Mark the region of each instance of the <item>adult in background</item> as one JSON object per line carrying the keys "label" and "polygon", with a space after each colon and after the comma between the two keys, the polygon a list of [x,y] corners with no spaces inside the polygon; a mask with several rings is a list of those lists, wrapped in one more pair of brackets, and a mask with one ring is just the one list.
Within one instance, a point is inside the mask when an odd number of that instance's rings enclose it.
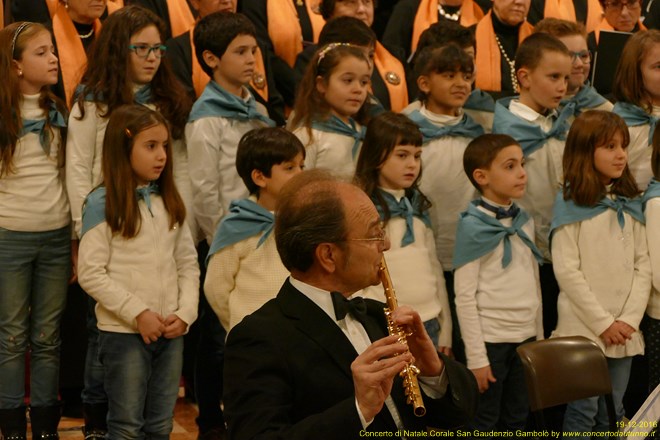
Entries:
{"label": "adult in background", "polygon": [[[379,283],[379,264],[390,243],[383,231],[377,210],[367,195],[355,186],[338,180],[321,170],[311,170],[292,178],[282,190],[275,227],[275,238],[282,261],[291,274],[276,297],[236,326],[229,333],[225,356],[224,403],[230,438],[238,440],[288,438],[356,439],[368,432],[386,432],[394,438],[401,429],[425,431],[427,426],[455,428],[465,425],[474,414],[477,394],[475,381],[465,367],[437,352],[417,312],[407,307],[399,307],[392,314],[392,321],[410,331],[406,345],[400,343],[397,336],[388,336],[382,302],[369,300],[356,304],[348,300],[358,289]],[[427,412],[424,417],[415,417],[411,405],[406,404],[401,380],[397,375],[412,358],[420,371],[419,380]]]}

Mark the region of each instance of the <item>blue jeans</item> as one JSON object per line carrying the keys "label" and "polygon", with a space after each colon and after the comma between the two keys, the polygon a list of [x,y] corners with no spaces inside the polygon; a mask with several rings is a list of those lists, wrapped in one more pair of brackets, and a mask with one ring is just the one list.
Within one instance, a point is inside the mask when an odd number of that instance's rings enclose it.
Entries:
{"label": "blue jeans", "polygon": [[32,406],[45,407],[57,404],[60,361],[60,322],[66,303],[67,288],[71,267],[71,239],[69,226],[57,230],[41,232],[18,232],[0,228],[0,409],[13,409],[23,405],[25,393],[25,359],[29,346],[31,355],[30,368],[30,401]]}
{"label": "blue jeans", "polygon": [[145,345],[140,334],[99,331],[99,356],[105,372],[105,388],[108,398],[107,438],[115,440],[124,439],[137,439],[168,440],[173,427],[173,414],[178,392],[183,360],[183,337],[172,339],[160,338],[155,342]]}
{"label": "blue jeans", "polygon": [[104,404],[108,401],[104,388],[104,376],[103,367],[99,360],[98,345],[99,333],[95,311],[96,301],[88,295],[87,299],[88,303],[86,320],[87,332],[87,349],[85,362],[84,379],[84,388],[81,394],[83,403],[88,405],[99,404]]}
{"label": "blue jeans", "polygon": [[[569,403],[565,412],[563,428],[564,432],[604,432],[609,430],[609,425],[604,396],[583,399]],[[625,393],[630,375],[630,371],[632,363],[632,357],[626,357],[617,359],[611,358],[607,358],[608,367],[612,384],[612,394],[616,416],[616,420],[621,420],[625,414],[623,404],[623,397]]]}
{"label": "blue jeans", "polygon": [[520,343],[486,343],[487,354],[493,376],[497,379],[495,383],[490,383],[487,391],[480,395],[478,409],[474,421],[474,428],[481,431],[500,430],[509,430],[514,431],[518,429],[524,430],[529,410],[527,391],[522,363],[515,349],[520,345],[534,339],[532,338]]}

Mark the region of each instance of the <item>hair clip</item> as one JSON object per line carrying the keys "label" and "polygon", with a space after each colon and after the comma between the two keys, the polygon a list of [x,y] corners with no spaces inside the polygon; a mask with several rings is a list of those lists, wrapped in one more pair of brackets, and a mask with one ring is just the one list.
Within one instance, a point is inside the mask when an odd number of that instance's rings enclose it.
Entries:
{"label": "hair clip", "polygon": [[17,39],[20,33],[26,28],[32,24],[31,22],[24,22],[19,25],[14,33],[12,40],[11,47],[11,53],[13,59],[14,57],[15,47]]}
{"label": "hair clip", "polygon": [[128,128],[125,128],[125,133],[127,137],[132,138],[133,136],[131,132]]}
{"label": "hair clip", "polygon": [[318,55],[317,63],[317,67],[323,59],[327,54],[328,53],[334,49],[341,46],[351,47],[355,47],[353,44],[349,43],[329,43],[319,50]]}

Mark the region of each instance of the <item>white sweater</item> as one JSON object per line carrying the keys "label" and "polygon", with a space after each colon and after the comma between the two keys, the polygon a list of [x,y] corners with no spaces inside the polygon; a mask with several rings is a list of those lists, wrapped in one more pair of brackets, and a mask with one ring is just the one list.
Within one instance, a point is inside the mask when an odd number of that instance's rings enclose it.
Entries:
{"label": "white sweater", "polygon": [[[543,339],[541,291],[539,279],[538,264],[531,251],[516,234],[510,237],[512,260],[506,268],[502,268],[504,245],[501,241],[493,251],[456,269],[454,280],[456,296],[456,308],[462,336],[465,343],[468,368],[473,369],[481,368],[489,365],[485,343],[519,343],[532,337]],[[523,227],[524,232],[531,238],[535,229],[531,218]],[[512,225],[511,217],[499,220],[507,227]],[[479,206],[478,208],[490,216],[495,215]]]}
{"label": "white sweater", "polygon": [[267,127],[265,123],[259,120],[242,121],[223,117],[205,117],[192,122],[188,123],[185,132],[189,155],[189,171],[192,184],[193,208],[195,217],[203,235],[209,244],[212,242],[213,236],[221,219],[228,211],[231,201],[247,197],[249,192],[235,168],[237,147],[242,136],[249,131],[256,128]]}
{"label": "white sweater", "polygon": [[[83,105],[85,112],[85,117],[80,120],[81,108],[78,102],[74,105],[69,116],[66,155],[66,166],[67,190],[71,206],[71,213],[76,234],[80,237],[82,222],[82,206],[87,195],[95,188],[103,182],[102,167],[102,152],[105,133],[109,118],[99,116],[106,112],[106,106],[102,105],[98,111],[95,102],[85,101]],[[188,225],[195,236],[197,228],[192,208],[192,193],[188,171],[186,146],[183,140],[177,139],[172,142],[173,158],[173,172],[176,184],[186,207]],[[148,105],[152,110],[155,106]]]}
{"label": "white sweater", "polygon": [[[437,258],[433,230],[427,227],[421,219],[413,216],[413,227],[415,242],[401,248],[401,241],[406,231],[406,222],[404,218],[398,217],[392,217],[388,222],[385,229],[391,244],[390,249],[384,254],[399,304],[409,306],[418,312],[423,321],[439,318],[441,327],[439,345],[445,347],[451,347],[452,322],[443,272],[443,268]],[[382,284],[362,289],[362,296],[384,302],[385,300]],[[399,200],[405,193],[401,191],[389,191]]]}
{"label": "white sweater", "polygon": [[[630,143],[628,147],[628,166],[636,181],[638,186],[641,190],[645,190],[653,177],[653,173],[651,167],[651,161],[652,147],[648,141],[649,129],[650,131],[649,123],[637,126],[629,126],[628,129],[630,137]],[[660,116],[660,112],[654,113],[655,116]]]}
{"label": "white sweater", "polygon": [[[469,180],[464,170],[463,163],[463,155],[466,148],[471,139],[466,137],[456,137],[444,136],[424,144],[422,151],[422,176],[419,189],[431,200],[432,204],[429,213],[431,217],[435,239],[435,245],[438,257],[444,270],[449,271],[453,269],[452,261],[456,236],[456,230],[460,213],[464,211],[470,202],[478,196],[478,192]],[[459,122],[463,115],[454,118],[446,116],[430,114],[423,106],[419,112],[431,122],[439,126],[454,125]]]}
{"label": "white sweater", "polygon": [[257,247],[262,234],[253,236],[224,248],[212,256],[209,263],[204,284],[204,292],[209,303],[218,316],[223,327],[228,331],[241,321],[245,317],[258,309],[268,301],[276,296],[285,280],[289,276],[289,272],[283,265],[278,254],[273,231],[258,249]]}
{"label": "white sweater", "polygon": [[[70,222],[69,206],[64,186],[64,171],[58,163],[61,138],[58,127],[53,127],[54,138],[50,145],[50,152],[48,156],[41,145],[38,133],[29,133],[18,139],[12,160],[13,172],[0,177],[0,228],[16,231],[29,232],[37,232],[55,230],[67,226]],[[21,115],[23,119],[38,120],[44,119],[45,115],[38,103],[39,95],[24,95],[21,107]]]}
{"label": "white sweater", "polygon": [[354,157],[352,151],[355,140],[353,138],[345,135],[312,129],[312,135],[310,140],[307,128],[303,127],[299,127],[292,131],[301,141],[306,150],[305,169],[324,168],[344,177],[351,178],[355,171],[360,145]]}
{"label": "white sweater", "polygon": [[646,220],[646,234],[652,274],[652,288],[646,312],[652,319],[660,320],[660,196],[649,200],[646,204],[645,214]]}
{"label": "white sweater", "polygon": [[97,301],[96,314],[99,330],[122,333],[138,333],[136,317],[144,311],[150,310],[166,317],[173,313],[189,326],[196,320],[199,295],[199,268],[197,262],[197,254],[188,226],[169,228],[169,216],[159,195],[151,194],[152,216],[142,199],[138,203],[142,220],[140,230],[134,238],[126,239],[117,234],[113,234],[105,221],[90,229],[81,239],[79,251],[78,276],[81,287]]}
{"label": "white sweater", "polygon": [[625,226],[622,232],[617,219],[617,212],[609,209],[588,220],[561,226],[553,234],[552,247],[554,272],[560,288],[558,303],[558,323],[552,337],[582,335],[596,342],[608,357],[621,358],[644,353],[644,342],[640,332],[636,331],[625,345],[614,345],[606,347],[600,336],[615,320],[623,321],[637,330],[647,305],[651,286],[651,269],[644,226],[625,213]]}

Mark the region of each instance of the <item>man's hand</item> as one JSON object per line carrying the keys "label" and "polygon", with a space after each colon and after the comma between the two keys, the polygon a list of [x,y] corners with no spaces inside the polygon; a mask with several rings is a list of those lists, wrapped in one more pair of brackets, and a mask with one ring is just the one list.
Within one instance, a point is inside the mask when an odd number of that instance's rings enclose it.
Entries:
{"label": "man's hand", "polygon": [[149,310],[145,310],[138,315],[136,319],[138,329],[146,345],[156,341],[163,334],[164,326],[164,318],[159,314]]}
{"label": "man's hand", "polygon": [[475,377],[477,381],[480,394],[488,390],[490,383],[496,382],[496,378],[493,376],[492,371],[489,365],[488,366],[471,370]]}
{"label": "man's hand", "polygon": [[351,365],[351,369],[354,383],[356,399],[361,412],[366,421],[371,421],[381,410],[386,399],[390,394],[395,376],[406,367],[406,363],[412,361],[412,355],[407,351],[407,347],[399,342],[397,336],[388,336],[373,343],[361,354],[355,360]]}
{"label": "man's hand", "polygon": [[168,339],[172,339],[183,335],[187,328],[187,324],[176,315],[172,314],[165,318],[164,323],[163,336]]}
{"label": "man's hand", "polygon": [[435,346],[425,330],[423,323],[418,313],[408,306],[400,306],[393,312],[392,317],[396,324],[403,327],[404,331],[411,334],[406,338],[409,349],[415,359],[414,363],[420,370],[420,375],[425,376],[434,377],[438,376],[442,373],[444,366],[442,361],[438,355]]}

